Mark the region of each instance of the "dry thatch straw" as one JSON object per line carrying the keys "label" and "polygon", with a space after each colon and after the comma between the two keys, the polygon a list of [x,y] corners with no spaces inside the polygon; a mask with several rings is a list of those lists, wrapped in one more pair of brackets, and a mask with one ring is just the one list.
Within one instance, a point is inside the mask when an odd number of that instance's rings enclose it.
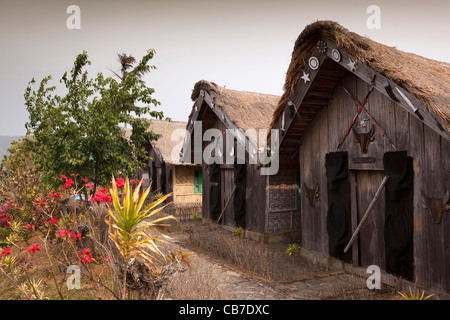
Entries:
{"label": "dry thatch straw", "polygon": [[151,142],[156,150],[160,153],[163,160],[164,161],[169,164],[179,164],[179,154],[181,150],[180,140],[178,135],[174,136],[172,141],[172,133],[176,130],[185,130],[187,122],[177,121],[171,121],[152,119],[149,127],[147,130],[161,135],[157,140]]}
{"label": "dry thatch straw", "polygon": [[[208,92],[213,99],[215,106],[220,107],[229,118],[236,126],[244,131],[251,129],[259,130],[260,129],[269,129],[271,117],[277,105],[280,98],[279,96],[252,92],[231,90],[223,88],[212,82],[201,80],[195,84],[191,98],[195,102],[202,89]],[[192,110],[189,121],[193,114]]]}
{"label": "dry thatch straw", "polygon": [[[169,164],[181,164],[179,161],[179,154],[181,150],[181,145],[179,145],[180,139],[180,135],[174,135],[173,139],[171,134],[178,130],[185,130],[187,123],[182,121],[169,121],[165,120],[151,119],[147,132],[151,131],[156,134],[159,134],[160,136],[157,140],[151,141],[151,143],[161,156],[163,161]],[[124,135],[125,139],[130,139],[131,133],[132,135],[132,130],[128,128],[120,127]]]}
{"label": "dry thatch straw", "polygon": [[386,77],[412,94],[436,115],[445,129],[450,132],[450,109],[449,105],[450,99],[450,64],[429,59],[411,53],[407,53],[399,50],[376,42],[352,32],[332,21],[318,21],[305,27],[297,39],[293,50],[291,62],[287,71],[283,94],[273,115],[271,126],[274,125],[277,118],[281,113],[289,98],[293,94],[295,86],[301,75],[301,71],[306,64],[319,39],[323,39],[333,43],[355,58],[359,62],[365,64]]}

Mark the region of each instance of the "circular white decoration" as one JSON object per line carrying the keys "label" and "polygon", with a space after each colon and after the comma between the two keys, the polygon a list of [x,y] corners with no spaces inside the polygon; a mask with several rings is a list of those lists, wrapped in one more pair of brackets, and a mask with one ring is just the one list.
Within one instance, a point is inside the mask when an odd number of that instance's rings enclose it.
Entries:
{"label": "circular white decoration", "polygon": [[317,70],[319,66],[319,60],[315,57],[311,57],[308,62],[309,66],[312,70]]}
{"label": "circular white decoration", "polygon": [[341,56],[340,52],[336,49],[333,49],[331,53],[332,59],[337,62],[340,62],[341,60]]}

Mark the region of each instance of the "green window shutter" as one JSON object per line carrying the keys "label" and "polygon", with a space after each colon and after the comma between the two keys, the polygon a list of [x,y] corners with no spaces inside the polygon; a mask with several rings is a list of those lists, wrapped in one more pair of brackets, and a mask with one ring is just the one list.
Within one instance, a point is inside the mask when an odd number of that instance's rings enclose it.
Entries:
{"label": "green window shutter", "polygon": [[194,172],[194,193],[202,193],[202,170],[200,169],[195,169]]}

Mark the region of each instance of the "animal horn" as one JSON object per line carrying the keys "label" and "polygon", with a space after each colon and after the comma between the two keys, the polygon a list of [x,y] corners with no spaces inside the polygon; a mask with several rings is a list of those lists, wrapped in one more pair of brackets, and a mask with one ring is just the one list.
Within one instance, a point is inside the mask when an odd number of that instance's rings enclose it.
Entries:
{"label": "animal horn", "polygon": [[424,209],[428,209],[428,198],[421,190],[421,194],[422,206]]}
{"label": "animal horn", "polygon": [[443,205],[446,205],[447,203],[450,199],[450,192],[448,189],[447,191],[443,198]]}

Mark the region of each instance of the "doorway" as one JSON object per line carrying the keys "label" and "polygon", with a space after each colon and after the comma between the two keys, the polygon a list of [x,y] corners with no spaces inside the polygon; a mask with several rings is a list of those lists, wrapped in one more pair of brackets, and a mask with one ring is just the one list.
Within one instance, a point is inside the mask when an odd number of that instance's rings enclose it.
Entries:
{"label": "doorway", "polygon": [[232,197],[234,192],[234,172],[233,167],[230,168],[226,167],[222,167],[222,174],[221,181],[222,185],[221,188],[222,192],[221,206],[221,210],[223,213],[223,224],[232,227],[236,227],[236,223],[234,217],[234,210],[233,201]]}
{"label": "doorway", "polygon": [[[385,195],[382,191],[369,214],[367,219],[362,226],[358,235],[358,242],[354,244],[353,253],[354,261],[358,261],[359,266],[366,267],[372,265],[378,265],[382,270],[386,270],[385,255],[384,230]],[[353,180],[355,189],[352,195],[353,208],[352,213],[352,230],[355,230],[362,219],[373,199],[384,177],[383,171],[352,171],[351,174]]]}

